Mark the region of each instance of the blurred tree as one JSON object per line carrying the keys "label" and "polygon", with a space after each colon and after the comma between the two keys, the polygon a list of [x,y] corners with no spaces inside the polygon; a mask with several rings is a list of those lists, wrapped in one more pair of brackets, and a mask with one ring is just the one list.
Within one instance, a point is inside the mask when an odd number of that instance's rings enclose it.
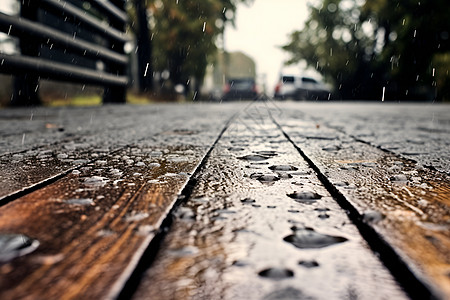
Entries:
{"label": "blurred tree", "polygon": [[382,92],[386,90],[385,99],[424,99],[445,98],[445,92],[448,88],[448,60],[445,55],[449,53],[449,27],[447,18],[450,14],[450,9],[445,0],[399,0],[395,1],[379,0],[324,0],[315,2],[309,8],[311,12],[303,30],[292,33],[290,42],[282,48],[291,53],[291,59],[286,63],[294,63],[305,60],[309,66],[313,66],[335,85],[337,91],[346,99],[379,99],[383,97]]}
{"label": "blurred tree", "polygon": [[205,74],[207,65],[217,51],[216,40],[222,33],[227,23],[233,23],[237,2],[249,2],[253,0],[204,0],[200,1],[194,0],[153,0],[149,7],[152,15],[152,25],[153,61],[155,70],[161,72],[168,71],[173,85],[183,85],[187,91],[193,77],[195,84],[194,91],[198,90]]}

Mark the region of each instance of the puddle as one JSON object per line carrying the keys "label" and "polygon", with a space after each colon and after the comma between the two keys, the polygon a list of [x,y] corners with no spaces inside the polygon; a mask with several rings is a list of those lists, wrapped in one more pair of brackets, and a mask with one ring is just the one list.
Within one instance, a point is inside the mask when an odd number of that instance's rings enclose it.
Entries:
{"label": "puddle", "polygon": [[294,234],[285,237],[284,241],[288,242],[299,248],[303,249],[308,248],[321,248],[329,246],[347,241],[347,239],[343,237],[335,236],[328,235],[315,232],[312,228],[300,228],[292,227]]}
{"label": "puddle", "polygon": [[22,234],[0,234],[0,262],[6,262],[11,260],[17,257],[25,255],[30,253],[37,249],[39,245],[39,241],[30,238]]}
{"label": "puddle", "polygon": [[273,165],[268,168],[274,171],[297,171],[298,169],[299,168],[289,165]]}
{"label": "puddle", "polygon": [[288,269],[282,268],[269,268],[263,270],[258,273],[259,276],[271,279],[279,280],[288,278],[293,277],[294,277],[294,272]]}

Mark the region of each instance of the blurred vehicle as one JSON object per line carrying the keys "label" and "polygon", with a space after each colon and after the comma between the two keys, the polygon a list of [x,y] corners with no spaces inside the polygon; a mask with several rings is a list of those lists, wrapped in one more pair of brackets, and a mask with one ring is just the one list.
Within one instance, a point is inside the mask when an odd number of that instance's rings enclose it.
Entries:
{"label": "blurred vehicle", "polygon": [[309,77],[286,75],[282,75],[280,79],[275,88],[274,97],[276,99],[285,100],[283,99],[304,100],[326,100],[330,98],[331,92],[327,86],[323,83],[313,78]]}
{"label": "blurred vehicle", "polygon": [[224,91],[222,96],[222,100],[242,100],[257,99],[258,93],[256,83],[253,78],[236,78],[234,79],[230,79],[224,87]]}

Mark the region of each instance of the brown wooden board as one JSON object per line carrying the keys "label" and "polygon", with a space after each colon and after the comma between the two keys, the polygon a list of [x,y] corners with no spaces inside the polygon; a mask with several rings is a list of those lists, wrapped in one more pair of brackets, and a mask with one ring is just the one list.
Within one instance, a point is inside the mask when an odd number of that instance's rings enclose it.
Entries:
{"label": "brown wooden board", "polygon": [[[57,153],[58,149],[64,148],[64,142],[50,146],[47,153],[44,146],[38,146],[38,150],[49,154],[47,159],[36,163],[37,181],[44,181],[38,186],[29,189],[29,181],[17,184],[15,190],[21,186],[27,188],[23,194],[0,207],[0,292],[3,299],[75,299],[116,298],[135,269],[144,252],[158,232],[163,221],[169,214],[187,183],[231,117],[235,108],[208,111],[212,118],[200,118],[206,112],[202,106],[198,106],[198,111],[186,106],[182,109],[174,107],[159,115],[161,123],[157,125],[151,123],[151,114],[139,120],[139,108],[131,109],[125,107],[121,115],[119,107],[115,112],[119,123],[123,120],[124,130],[132,130],[124,125],[135,122],[136,132],[128,136],[122,131],[109,128],[98,128],[95,134],[84,136],[90,141],[89,146],[70,153],[67,159],[86,160],[74,165],[69,161],[59,169]],[[28,158],[20,157],[21,161],[2,169],[3,174],[21,173],[26,177],[30,169],[15,169],[22,164],[28,165]],[[2,191],[15,182],[14,178],[3,181]],[[49,180],[53,174],[61,174],[60,178]],[[90,149],[103,149],[100,154]],[[11,153],[2,157],[17,156]]]}

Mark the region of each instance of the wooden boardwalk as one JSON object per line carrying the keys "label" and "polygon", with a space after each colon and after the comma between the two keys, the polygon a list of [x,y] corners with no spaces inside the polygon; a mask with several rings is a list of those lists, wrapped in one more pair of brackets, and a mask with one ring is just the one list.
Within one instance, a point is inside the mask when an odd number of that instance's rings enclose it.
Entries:
{"label": "wooden boardwalk", "polygon": [[[409,106],[397,107],[408,121],[375,126],[367,116],[325,104],[266,102],[211,104],[131,106],[127,105],[86,108],[48,108],[0,110],[0,293],[3,299],[367,299],[450,299],[450,184],[444,151],[438,160],[417,151],[429,144],[437,149],[448,146],[448,108],[430,108],[430,113],[441,121],[419,141],[425,125],[407,127],[425,110],[415,110]],[[371,115],[388,116],[384,108],[373,106]],[[399,142],[406,132],[410,135],[405,143]],[[401,147],[414,148],[415,153],[403,151]]]}

